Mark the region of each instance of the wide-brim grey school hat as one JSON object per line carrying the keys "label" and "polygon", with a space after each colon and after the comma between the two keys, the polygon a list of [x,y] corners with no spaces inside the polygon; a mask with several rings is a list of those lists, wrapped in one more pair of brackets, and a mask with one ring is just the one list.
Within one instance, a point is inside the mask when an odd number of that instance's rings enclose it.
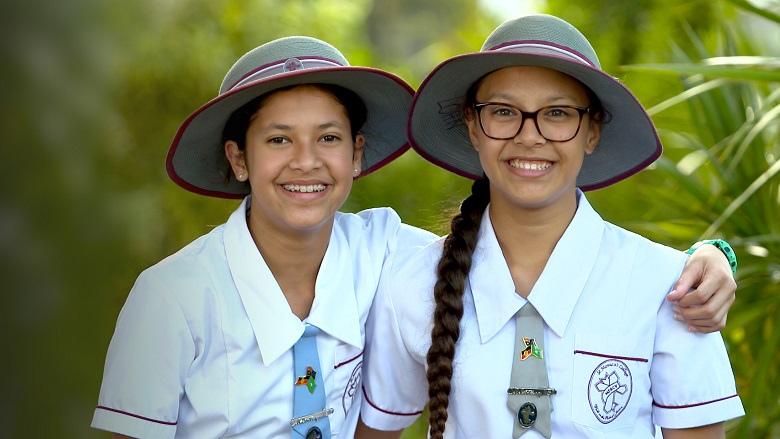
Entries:
{"label": "wide-brim grey school hat", "polygon": [[225,178],[229,165],[222,143],[222,134],[225,124],[233,112],[256,97],[280,88],[303,84],[330,84],[340,86],[355,92],[367,106],[367,119],[360,132],[365,138],[361,176],[375,171],[399,156],[408,149],[405,130],[407,116],[414,90],[399,77],[383,70],[367,67],[350,66],[347,60],[335,47],[318,39],[300,36],[292,36],[275,40],[258,47],[245,54],[230,68],[221,85],[218,96],[199,108],[182,123],[175,136],[166,158],[166,169],[171,179],[183,188],[199,194],[224,198],[240,198],[251,192],[247,183]]}
{"label": "wide-brim grey school hat", "polygon": [[509,66],[541,66],[562,72],[575,78],[591,89],[611,116],[611,121],[602,126],[601,138],[592,154],[586,155],[576,183],[583,190],[594,190],[613,184],[645,168],[661,155],[662,145],[650,117],[631,91],[618,80],[602,70],[597,55],[584,35],[566,21],[550,15],[529,15],[505,22],[493,31],[484,44],[480,52],[456,56],[441,63],[424,80],[413,100],[408,122],[407,131],[411,145],[420,155],[437,166],[467,178],[479,179],[483,174],[478,155],[469,138],[463,115],[463,105],[467,91],[474,82],[488,73]]}

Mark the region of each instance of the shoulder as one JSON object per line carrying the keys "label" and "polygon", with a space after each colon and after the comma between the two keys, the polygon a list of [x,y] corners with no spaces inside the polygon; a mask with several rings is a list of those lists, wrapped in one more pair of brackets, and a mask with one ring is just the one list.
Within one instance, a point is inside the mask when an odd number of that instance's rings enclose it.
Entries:
{"label": "shoulder", "polygon": [[139,275],[133,288],[134,291],[138,290],[160,292],[166,291],[175,296],[187,296],[196,291],[205,291],[204,285],[214,284],[221,275],[229,272],[223,239],[224,225],[218,226],[208,233],[196,239],[181,249],[148,268]]}
{"label": "shoulder", "polygon": [[398,227],[401,222],[401,218],[394,209],[387,207],[380,207],[363,210],[356,213],[350,213],[336,212],[335,224],[344,227],[375,228],[378,227]]}
{"label": "shoulder", "polygon": [[653,292],[652,296],[665,297],[681,274],[688,257],[685,253],[665,245],[655,242],[635,233],[605,222],[605,226],[599,258],[605,262],[610,261],[605,269],[612,273],[623,272],[629,275],[632,289]]}
{"label": "shoulder", "polygon": [[392,249],[396,247],[417,246],[426,244],[435,239],[436,235],[423,229],[402,223],[400,216],[392,208],[383,207],[367,209],[356,213],[345,213],[337,212],[334,223],[334,229],[341,231],[351,238],[364,239],[371,243],[380,243],[385,244]]}
{"label": "shoulder", "polygon": [[604,241],[610,245],[625,249],[631,248],[635,249],[636,256],[640,262],[649,258],[655,259],[659,262],[666,261],[673,265],[686,262],[688,256],[683,252],[663,244],[651,240],[636,233],[607,222],[605,222],[604,237]]}
{"label": "shoulder", "polygon": [[443,243],[446,237],[442,237],[416,246],[408,246],[397,250],[393,255],[386,268],[388,286],[392,294],[396,294],[401,296],[412,295],[411,290],[418,290],[421,298],[429,297],[436,280],[436,269],[442,254]]}

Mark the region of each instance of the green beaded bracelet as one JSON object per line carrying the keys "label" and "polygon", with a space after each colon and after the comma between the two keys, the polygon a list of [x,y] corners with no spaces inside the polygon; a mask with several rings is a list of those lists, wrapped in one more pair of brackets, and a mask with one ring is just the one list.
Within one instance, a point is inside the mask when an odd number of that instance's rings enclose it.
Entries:
{"label": "green beaded bracelet", "polygon": [[685,253],[689,254],[689,255],[693,254],[695,250],[701,246],[706,244],[710,244],[716,247],[724,254],[728,261],[731,268],[733,274],[736,274],[737,266],[737,260],[736,255],[732,248],[727,241],[720,239],[713,239],[709,240],[704,240],[697,242],[690,247]]}

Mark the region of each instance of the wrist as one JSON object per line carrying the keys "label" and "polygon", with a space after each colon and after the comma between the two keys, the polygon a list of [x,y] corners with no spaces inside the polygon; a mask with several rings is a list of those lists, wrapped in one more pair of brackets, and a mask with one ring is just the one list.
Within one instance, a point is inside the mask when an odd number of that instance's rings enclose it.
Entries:
{"label": "wrist", "polygon": [[720,239],[710,239],[696,242],[687,250],[684,252],[690,255],[694,253],[697,249],[703,245],[709,244],[714,246],[720,250],[726,258],[732,270],[732,274],[736,274],[737,264],[737,260],[736,255],[732,248],[727,241]]}

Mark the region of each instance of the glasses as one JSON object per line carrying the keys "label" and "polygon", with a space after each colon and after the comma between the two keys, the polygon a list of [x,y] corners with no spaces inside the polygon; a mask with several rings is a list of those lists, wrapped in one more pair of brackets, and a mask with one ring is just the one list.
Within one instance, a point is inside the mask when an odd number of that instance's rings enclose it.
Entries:
{"label": "glasses", "polygon": [[583,117],[591,109],[574,106],[545,106],[534,112],[527,112],[509,104],[488,102],[475,104],[473,107],[477,113],[481,128],[485,135],[492,139],[501,140],[512,139],[519,134],[526,120],[532,119],[539,134],[548,141],[566,142],[576,137],[579,131]]}

